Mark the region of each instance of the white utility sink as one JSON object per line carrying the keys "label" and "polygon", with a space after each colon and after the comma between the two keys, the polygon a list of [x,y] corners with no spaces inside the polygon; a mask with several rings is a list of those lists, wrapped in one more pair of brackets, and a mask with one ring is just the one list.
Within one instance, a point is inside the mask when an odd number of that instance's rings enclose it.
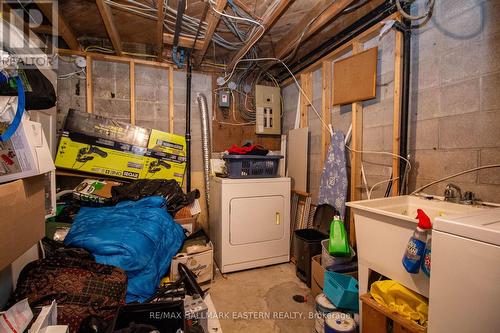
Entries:
{"label": "white utility sink", "polygon": [[450,217],[461,216],[480,211],[485,208],[478,206],[471,206],[446,202],[435,199],[431,200],[415,196],[400,196],[394,197],[350,202],[346,204],[354,210],[355,231],[357,243],[359,286],[359,291],[361,295],[367,292],[369,271],[373,270],[398,282],[422,295],[429,297],[429,279],[423,273],[411,274],[406,271],[402,264],[402,258],[408,241],[417,226],[416,212],[419,207],[431,218],[432,222],[438,217]]}

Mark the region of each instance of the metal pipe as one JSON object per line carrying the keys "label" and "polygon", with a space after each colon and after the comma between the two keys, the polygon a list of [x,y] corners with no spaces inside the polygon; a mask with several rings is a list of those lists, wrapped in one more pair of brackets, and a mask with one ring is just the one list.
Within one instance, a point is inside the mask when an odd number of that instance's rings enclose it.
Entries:
{"label": "metal pipe", "polygon": [[211,153],[211,146],[210,123],[210,113],[208,109],[208,105],[207,100],[205,95],[201,93],[197,93],[197,100],[200,113],[201,120],[202,136],[202,144],[203,162],[204,170],[205,192],[205,198],[206,202],[207,212],[209,211],[209,201],[210,179],[211,169],[210,165]]}
{"label": "metal pipe", "polygon": [[186,169],[186,188],[187,192],[191,192],[191,87],[192,69],[189,51],[187,55],[186,66],[186,127],[186,131],[185,135],[186,141],[186,148],[187,162]]}
{"label": "metal pipe", "polygon": [[173,46],[176,47],[178,46],[178,42],[180,33],[182,28],[182,23],[186,0],[179,0],[176,20],[174,36],[173,41]]}
{"label": "metal pipe", "polygon": [[[410,80],[411,50],[411,34],[410,25],[411,23],[405,20],[401,26],[399,25],[396,27],[403,33],[403,71],[402,75],[403,77],[402,84],[401,105],[400,136],[400,155],[407,158],[408,152],[408,139],[409,117]],[[407,164],[404,160],[400,159],[400,175],[406,175]],[[406,185],[407,181],[400,181],[399,184],[399,194],[405,194],[407,190]],[[407,180],[407,177],[403,177]]]}

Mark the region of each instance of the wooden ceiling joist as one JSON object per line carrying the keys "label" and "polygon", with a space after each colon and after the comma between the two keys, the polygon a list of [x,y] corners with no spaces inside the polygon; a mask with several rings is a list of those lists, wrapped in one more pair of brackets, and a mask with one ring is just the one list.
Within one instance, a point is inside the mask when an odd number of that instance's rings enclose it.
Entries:
{"label": "wooden ceiling joist", "polygon": [[[208,24],[205,37],[204,38],[201,50],[200,50],[195,59],[195,65],[198,66],[202,61],[206,53],[211,41],[216,28],[219,23],[220,15],[211,9],[209,12],[207,22]],[[217,0],[215,5],[215,9],[220,12],[222,12],[226,6],[228,0]]]}
{"label": "wooden ceiling joist", "polygon": [[[203,46],[204,41],[199,39],[197,40],[195,45],[193,47],[194,41],[194,39],[186,37],[179,36],[178,42],[178,46],[186,48],[190,48],[194,48],[196,50],[201,50]],[[163,36],[163,43],[169,45],[173,45],[174,36],[172,34],[164,33]]]}
{"label": "wooden ceiling joist", "polygon": [[250,37],[246,43],[236,54],[231,60],[228,65],[228,68],[231,69],[235,66],[237,61],[243,57],[262,37],[273,25],[277,20],[285,11],[288,7],[294,0],[274,0],[278,2],[276,6],[271,6],[272,9],[266,11],[262,18],[262,26],[264,27],[264,31],[257,29],[255,33]]}
{"label": "wooden ceiling joist", "polygon": [[82,49],[70,25],[63,18],[58,9],[55,13],[56,17],[54,17],[54,6],[50,2],[39,0],[34,0],[34,2],[38,7],[43,14],[51,23],[56,29],[56,30],[70,48],[70,49],[77,50]]}
{"label": "wooden ceiling joist", "polygon": [[[289,33],[277,42],[276,57],[282,59],[296,47],[296,43],[300,41],[302,42],[323,28],[336,16],[343,10],[349,6],[355,0],[339,0],[332,3],[330,0],[322,0],[317,3]],[[310,22],[314,20],[311,24]]]}
{"label": "wooden ceiling joist", "polygon": [[236,6],[240,8],[254,19],[258,20],[262,19],[256,15],[254,11],[254,10],[251,9],[249,5],[247,5],[244,1],[240,0],[233,0],[233,2]]}
{"label": "wooden ceiling joist", "polygon": [[47,25],[41,25],[37,26],[30,27],[30,28],[33,32],[38,33],[50,35],[60,35],[59,31],[56,31],[53,26]]}
{"label": "wooden ceiling joist", "polygon": [[164,16],[164,0],[157,0],[157,6],[158,10],[157,15],[157,42],[158,56],[156,60],[161,61],[163,50],[163,38]]}
{"label": "wooden ceiling joist", "polygon": [[122,45],[119,33],[114,22],[113,16],[110,6],[103,1],[105,0],[96,0],[96,4],[98,8],[101,17],[103,21],[109,38],[117,55],[121,56],[123,53]]}

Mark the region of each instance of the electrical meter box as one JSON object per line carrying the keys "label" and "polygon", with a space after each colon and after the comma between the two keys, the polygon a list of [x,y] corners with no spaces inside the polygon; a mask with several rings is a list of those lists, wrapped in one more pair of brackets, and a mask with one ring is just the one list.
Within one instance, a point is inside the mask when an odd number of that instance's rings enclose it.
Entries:
{"label": "electrical meter box", "polygon": [[280,87],[257,85],[255,87],[256,122],[256,134],[262,134],[281,135],[281,102]]}
{"label": "electrical meter box", "polygon": [[230,92],[228,91],[223,90],[219,92],[219,107],[228,108],[230,107]]}

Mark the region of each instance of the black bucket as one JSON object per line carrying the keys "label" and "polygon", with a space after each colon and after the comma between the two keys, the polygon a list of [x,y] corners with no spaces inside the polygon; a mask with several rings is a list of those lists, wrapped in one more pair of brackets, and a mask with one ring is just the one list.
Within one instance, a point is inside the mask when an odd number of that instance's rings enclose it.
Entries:
{"label": "black bucket", "polygon": [[309,288],[311,285],[311,261],[312,257],[318,254],[321,254],[322,250],[321,241],[329,237],[325,234],[315,229],[299,229],[294,232],[294,255],[297,261],[296,264],[296,274],[299,279],[306,283]]}

